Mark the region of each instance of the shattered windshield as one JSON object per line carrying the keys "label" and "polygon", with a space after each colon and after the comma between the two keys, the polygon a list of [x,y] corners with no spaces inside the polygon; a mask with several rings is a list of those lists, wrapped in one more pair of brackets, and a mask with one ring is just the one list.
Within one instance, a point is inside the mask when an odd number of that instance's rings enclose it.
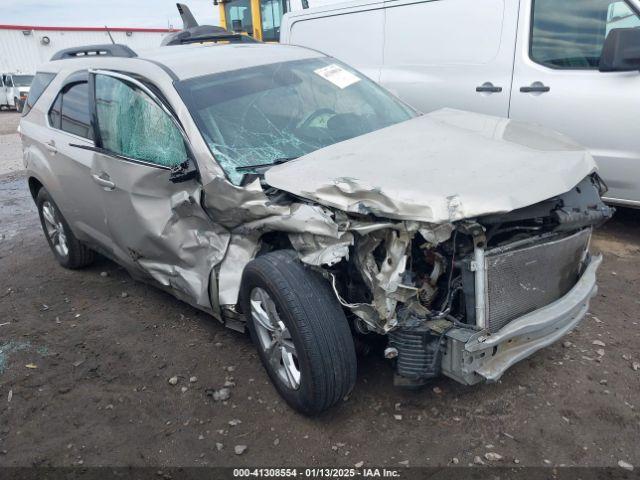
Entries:
{"label": "shattered windshield", "polygon": [[251,171],[250,166],[274,164],[301,156],[329,145],[413,118],[416,113],[359,73],[330,58],[318,58],[266,65],[200,77],[179,82],[177,87],[214,156],[234,184],[239,184],[246,173]]}

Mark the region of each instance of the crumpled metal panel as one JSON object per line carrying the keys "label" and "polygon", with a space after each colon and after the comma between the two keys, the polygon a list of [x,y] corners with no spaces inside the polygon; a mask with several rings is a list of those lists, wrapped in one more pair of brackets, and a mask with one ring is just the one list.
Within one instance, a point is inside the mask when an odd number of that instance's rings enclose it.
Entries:
{"label": "crumpled metal panel", "polygon": [[325,265],[331,266],[337,263],[343,259],[349,260],[349,248],[354,242],[354,238],[352,232],[341,232],[339,238],[315,235],[306,232],[297,234],[290,234],[289,237],[292,245],[300,255],[301,261],[307,264],[316,266]]}
{"label": "crumpled metal panel", "polygon": [[[254,258],[260,248],[260,237],[265,233],[275,231],[291,234],[304,234],[312,243],[307,243],[300,237],[295,243],[307,256],[309,263],[316,265],[322,264],[326,255],[318,252],[333,242],[339,242],[346,232],[340,232],[338,225],[334,220],[332,211],[321,206],[304,203],[294,203],[276,204],[263,191],[258,180],[245,187],[236,186],[221,177],[203,187],[205,193],[203,206],[209,214],[213,222],[223,225],[227,228],[231,236],[229,248],[220,265],[219,278],[219,304],[224,305],[233,305],[237,303],[242,272],[247,263]],[[334,262],[339,260],[335,250],[332,256]],[[315,247],[310,245],[316,241]],[[345,255],[348,251],[342,250]]]}
{"label": "crumpled metal panel", "polygon": [[[394,325],[396,304],[416,295],[417,289],[400,284],[406,267],[407,250],[414,235],[419,231],[426,240],[435,245],[449,238],[453,229],[451,224],[433,225],[416,222],[399,222],[362,219],[354,220],[342,212],[314,204],[295,202],[279,204],[266,195],[258,180],[245,187],[238,187],[220,178],[203,187],[205,193],[203,205],[215,223],[222,224],[228,229],[231,238],[227,252],[219,267],[219,304],[232,305],[237,302],[242,272],[247,263],[255,257],[260,247],[260,238],[263,234],[274,231],[287,233],[302,262],[315,267],[330,266],[349,258],[349,248],[356,244],[355,236],[361,240],[355,248],[365,278],[373,293],[374,300],[371,305],[364,304],[350,305],[340,299],[343,304],[377,330],[387,330]],[[387,256],[381,267],[376,265],[372,253],[382,241],[385,245]]]}
{"label": "crumpled metal panel", "polygon": [[258,252],[259,246],[259,239],[258,235],[232,235],[230,243],[220,267],[218,279],[219,290],[218,295],[218,303],[221,305],[235,305],[237,302],[241,281],[242,273],[246,264],[250,262]]}
{"label": "crumpled metal panel", "polygon": [[494,213],[506,212],[534,204],[570,190],[597,167],[589,153],[566,137],[543,128],[501,118],[453,110],[441,110],[320,149],[296,160],[269,169],[264,176],[268,184],[308,199],[348,212],[370,214],[389,219],[410,220],[439,224]]}

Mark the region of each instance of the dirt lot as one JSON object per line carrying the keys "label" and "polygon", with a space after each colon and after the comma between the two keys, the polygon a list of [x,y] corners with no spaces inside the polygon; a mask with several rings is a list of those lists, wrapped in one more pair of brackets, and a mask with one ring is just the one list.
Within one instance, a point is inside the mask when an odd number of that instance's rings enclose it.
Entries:
{"label": "dirt lot", "polygon": [[[352,465],[358,462],[376,466],[422,465],[473,464],[475,457],[493,451],[503,456],[499,464],[616,466],[620,460],[640,466],[640,371],[632,368],[640,359],[640,212],[623,210],[596,236],[595,249],[603,251],[606,259],[600,271],[600,290],[584,323],[565,339],[515,366],[496,384],[464,387],[444,378],[416,393],[393,388],[391,370],[378,355],[360,358],[357,387],[347,401],[317,419],[304,418],[289,410],[271,387],[247,337],[221,327],[216,321],[157,290],[134,281],[118,266],[104,259],[84,271],[67,271],[56,265],[43,236],[22,173],[5,173],[21,163],[17,155],[16,114],[4,112],[0,113],[0,162],[0,263],[0,466],[138,465],[144,466],[253,465]],[[219,388],[227,381],[234,382],[229,402],[215,402],[205,390]],[[241,456],[234,453],[236,444],[249,447]],[[172,387],[167,379],[178,375],[178,384]]]}

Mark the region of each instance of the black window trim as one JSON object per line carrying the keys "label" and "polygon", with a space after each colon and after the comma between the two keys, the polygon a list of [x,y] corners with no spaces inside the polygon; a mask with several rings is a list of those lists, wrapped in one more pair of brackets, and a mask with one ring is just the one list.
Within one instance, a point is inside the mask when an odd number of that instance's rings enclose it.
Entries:
{"label": "black window trim", "polygon": [[134,74],[118,71],[102,69],[89,69],[89,94],[91,109],[91,121],[94,132],[95,146],[91,147],[76,145],[71,146],[87,149],[121,160],[141,165],[169,171],[174,171],[177,167],[170,167],[123,155],[104,148],[100,132],[97,112],[96,91],[95,79],[96,75],[103,75],[115,78],[143,92],[167,114],[178,129],[182,137],[187,155],[186,161],[178,166],[181,171],[178,175],[190,176],[199,175],[199,168],[189,139],[180,121],[168,102],[161,93],[159,88],[145,78],[140,77]]}
{"label": "black window trim", "polygon": [[[556,71],[583,71],[588,72],[595,71],[601,73],[597,66],[588,68],[580,67],[563,67],[547,65],[542,63],[534,58],[532,50],[533,48],[533,36],[535,12],[535,5],[537,0],[532,0],[531,5],[529,25],[528,52],[528,58],[537,65]],[[626,4],[636,15],[640,16],[640,11],[632,4],[630,4],[628,0],[619,0]]]}

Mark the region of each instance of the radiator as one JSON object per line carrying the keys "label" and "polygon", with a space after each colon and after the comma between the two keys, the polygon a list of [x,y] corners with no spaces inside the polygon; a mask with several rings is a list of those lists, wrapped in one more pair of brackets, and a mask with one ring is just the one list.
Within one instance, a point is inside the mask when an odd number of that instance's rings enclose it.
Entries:
{"label": "radiator", "polygon": [[545,306],[560,298],[570,291],[579,278],[591,234],[591,229],[585,229],[571,235],[562,237],[556,236],[548,237],[535,243],[509,249],[509,246],[485,251],[486,281],[486,326],[491,333],[496,332],[516,318]]}

